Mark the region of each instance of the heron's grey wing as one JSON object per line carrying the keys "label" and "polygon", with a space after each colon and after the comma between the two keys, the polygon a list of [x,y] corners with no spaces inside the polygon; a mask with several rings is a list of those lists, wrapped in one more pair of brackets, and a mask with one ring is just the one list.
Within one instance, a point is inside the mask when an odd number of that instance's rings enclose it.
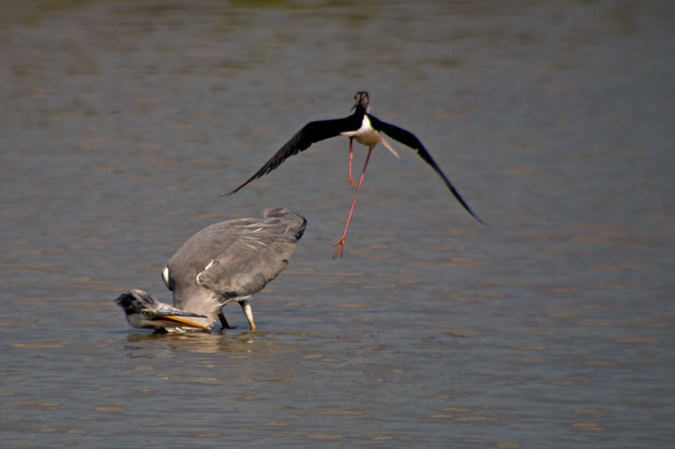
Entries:
{"label": "heron's grey wing", "polygon": [[305,218],[292,213],[286,208],[268,208],[263,213],[263,217],[266,219],[278,219],[290,230],[297,235],[296,241],[300,239],[302,236],[306,227],[307,222]]}
{"label": "heron's grey wing", "polygon": [[178,249],[168,262],[162,274],[165,283],[174,294],[174,306],[182,308],[183,304],[175,302],[176,294],[182,298],[184,291],[194,288],[194,281],[197,274],[204,270],[207,264],[218,255],[226,251],[230,244],[236,239],[239,229],[253,223],[260,221],[260,219],[250,218],[241,218],[212,224],[193,235]]}
{"label": "heron's grey wing", "polygon": [[480,223],[484,223],[469,206],[450,181],[416,136],[408,131],[391,124],[384,122],[369,114],[371,125],[377,131],[382,132],[401,143],[417,151],[418,155],[441,177],[446,186],[456,199],[465,209],[472,216]]}
{"label": "heron's grey wing", "polygon": [[345,118],[310,122],[299,131],[269,160],[252,176],[240,186],[230,192],[221,196],[227,197],[237,192],[253,181],[269,173],[281,165],[287,158],[307,149],[314,143],[337,136],[344,132],[357,130],[361,126],[362,117],[354,115]]}
{"label": "heron's grey wing", "polygon": [[237,235],[227,248],[207,265],[206,269],[197,275],[197,284],[225,298],[242,297],[255,294],[278,275],[286,266],[295,249],[298,239],[302,237],[306,224],[306,219],[281,209],[273,209],[265,212],[265,220],[244,226],[237,230]]}

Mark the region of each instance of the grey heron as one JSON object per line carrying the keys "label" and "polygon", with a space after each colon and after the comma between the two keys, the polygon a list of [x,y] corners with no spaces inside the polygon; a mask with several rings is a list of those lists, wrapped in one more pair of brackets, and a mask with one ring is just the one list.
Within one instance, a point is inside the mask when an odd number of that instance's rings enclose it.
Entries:
{"label": "grey heron", "polygon": [[240,186],[223,196],[227,197],[237,192],[253,181],[276,169],[284,161],[291,156],[307,149],[314,143],[340,135],[349,136],[349,157],[348,182],[354,187],[351,168],[353,155],[352,145],[354,140],[367,147],[368,151],[343,234],[338,242],[333,245],[336,249],[333,258],[343,255],[346,234],[372,151],[375,147],[380,142],[398,158],[398,155],[391,145],[382,137],[381,132],[416,151],[419,156],[439,175],[452,194],[465,210],[479,222],[484,223],[465,201],[449,180],[418,138],[410,132],[396,126],[382,121],[370,114],[369,96],[366,91],[356,92],[355,99],[354,113],[348,117],[337,119],[314,121],[307,124],[299,131],[266,163],[252,176]]}
{"label": "grey heron", "polygon": [[262,218],[244,218],[215,223],[200,231],[187,240],[168,262],[162,274],[165,285],[173,292],[173,306],[160,302],[147,293],[140,290],[132,290],[123,294],[116,299],[116,303],[124,310],[127,320],[132,327],[147,328],[163,331],[170,331],[176,328],[209,330],[218,318],[225,329],[229,327],[221,308],[231,301],[238,302],[246,315],[251,330],[256,330],[249,299],[261,290],[285,268],[306,227],[306,219],[283,208],[267,209]]}

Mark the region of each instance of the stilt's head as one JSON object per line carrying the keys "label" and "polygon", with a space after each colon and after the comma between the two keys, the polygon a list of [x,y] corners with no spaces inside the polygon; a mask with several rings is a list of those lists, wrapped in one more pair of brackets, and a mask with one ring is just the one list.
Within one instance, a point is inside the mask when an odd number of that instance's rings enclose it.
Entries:
{"label": "stilt's head", "polygon": [[354,108],[360,107],[361,108],[367,112],[369,111],[369,96],[367,91],[359,91],[361,92],[357,92],[354,98],[356,103],[355,104]]}

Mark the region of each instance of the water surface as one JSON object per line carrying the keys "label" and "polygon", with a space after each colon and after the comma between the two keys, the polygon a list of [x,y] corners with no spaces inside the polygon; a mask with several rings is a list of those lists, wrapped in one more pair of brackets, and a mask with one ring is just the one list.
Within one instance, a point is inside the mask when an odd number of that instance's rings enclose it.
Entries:
{"label": "water surface", "polygon": [[[358,447],[467,447],[532,448],[667,447],[675,437],[674,371],[675,137],[675,11],[669,2],[411,2],[375,3],[87,1],[9,2],[0,5],[0,239],[1,429],[4,447]],[[141,288],[169,301],[159,275],[167,260],[186,238],[214,221],[260,214],[266,207],[287,206],[310,222],[288,269],[251,302],[259,331],[250,333],[239,307],[224,308],[234,329],[210,334],[158,336],[130,328],[112,300],[126,288]],[[338,138],[318,144],[229,199],[218,198],[254,173],[294,132],[310,120],[348,116],[355,91],[370,90],[373,115],[415,132],[488,227],[480,225],[461,209],[430,169],[412,152],[398,145],[401,161],[379,146],[374,152],[352,222],[343,259],[332,260],[332,245],[340,236],[353,194],[346,182],[348,142]],[[359,171],[366,151],[356,149],[355,170]]]}

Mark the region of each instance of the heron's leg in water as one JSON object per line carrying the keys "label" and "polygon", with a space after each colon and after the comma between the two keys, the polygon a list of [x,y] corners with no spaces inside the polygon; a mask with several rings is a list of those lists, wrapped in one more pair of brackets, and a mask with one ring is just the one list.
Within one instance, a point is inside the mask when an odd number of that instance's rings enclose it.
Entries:
{"label": "heron's leg in water", "polygon": [[250,330],[255,332],[255,324],[253,318],[252,310],[248,301],[242,301],[239,303],[246,316],[250,326]]}
{"label": "heron's leg in water", "polygon": [[222,311],[223,310],[221,310],[218,315],[221,325],[223,329],[229,329],[230,327]]}

